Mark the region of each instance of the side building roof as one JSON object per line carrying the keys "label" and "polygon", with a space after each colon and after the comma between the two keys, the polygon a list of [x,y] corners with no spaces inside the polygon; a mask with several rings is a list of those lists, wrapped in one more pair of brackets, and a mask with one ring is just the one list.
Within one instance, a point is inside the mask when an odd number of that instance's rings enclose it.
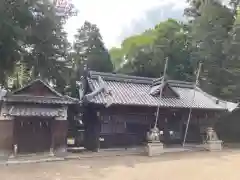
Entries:
{"label": "side building roof", "polygon": [[[10,92],[2,96],[2,101],[6,102],[17,103],[28,103],[47,104],[78,104],[80,100],[64,95],[61,94],[55,90],[49,85],[47,83],[40,79],[35,79],[37,80],[32,81],[28,84],[17,90],[12,92]],[[39,87],[44,89],[45,92],[40,93],[41,94],[36,94],[35,92]],[[35,87],[36,88],[32,89],[31,88]]]}

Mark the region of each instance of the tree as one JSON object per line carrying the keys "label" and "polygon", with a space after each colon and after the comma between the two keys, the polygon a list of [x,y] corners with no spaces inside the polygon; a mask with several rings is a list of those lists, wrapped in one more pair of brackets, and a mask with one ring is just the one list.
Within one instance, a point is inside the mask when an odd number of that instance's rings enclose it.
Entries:
{"label": "tree", "polygon": [[109,55],[110,53],[111,60],[115,70],[118,70],[121,66],[121,65],[124,60],[124,54],[122,49],[120,48],[114,48],[116,47],[112,48],[109,50]]}
{"label": "tree", "polygon": [[196,17],[192,22],[191,31],[190,35],[192,43],[192,50],[191,57],[196,63],[202,60],[203,64],[202,81],[203,79],[202,84],[204,89],[219,97],[224,97],[224,87],[228,86],[228,82],[229,74],[225,67],[227,59],[226,47],[228,47],[229,30],[231,30],[233,21],[234,21],[234,16],[230,9],[220,3],[220,2],[211,0],[205,3],[200,10],[201,16]]}
{"label": "tree", "polygon": [[232,30],[229,34],[229,45],[227,48],[227,61],[225,65],[225,69],[231,74],[231,78],[228,79],[228,86],[224,88],[225,97],[229,98],[230,99],[235,99],[239,100],[240,98],[239,94],[240,88],[239,77],[240,79],[240,54],[239,50],[240,46],[240,24],[239,9],[236,13],[236,17]]}
{"label": "tree", "polygon": [[[168,58],[169,62],[167,73],[171,78],[182,80],[190,80],[193,74],[193,70],[189,55],[190,53],[190,49],[186,26],[185,24],[182,24],[172,19],[170,19],[157,25],[156,25],[154,29],[149,30],[143,33],[143,37],[139,34],[136,41],[136,36],[128,38],[128,46],[128,50],[125,54],[126,62],[119,71],[125,73],[144,76],[159,77],[165,63],[165,59]],[[126,45],[126,39],[122,46],[122,50]],[[150,39],[146,40],[146,39],[148,33]]]}
{"label": "tree", "polygon": [[63,29],[63,26],[66,20],[71,14],[73,11],[73,5],[67,12],[67,14],[62,13],[59,15],[56,7],[48,0],[4,0],[0,2],[0,13],[1,17],[0,24],[0,54],[1,58],[0,63],[0,84],[7,86],[7,82],[14,82],[13,87],[23,86],[23,82],[39,77],[52,82],[56,85],[62,92],[64,88],[64,73],[66,69],[66,61],[67,49],[69,45],[66,38],[66,34]]}
{"label": "tree", "polygon": [[79,29],[77,34],[75,37],[75,41],[73,47],[74,47],[74,51],[76,54],[74,60],[78,67],[79,70],[81,65],[86,63],[89,69],[97,71],[107,72],[111,72],[113,70],[113,66],[108,51],[105,47],[104,43],[103,43],[101,35],[97,26],[86,21],[83,26]]}
{"label": "tree", "polygon": [[[204,5],[204,4],[208,2],[209,0],[188,0],[186,1],[189,3],[189,7],[188,7],[184,10],[184,14],[188,17],[193,18],[198,18],[196,17],[201,16],[202,12],[201,13],[202,8]],[[211,0],[210,1],[218,1],[216,0]]]}
{"label": "tree", "polygon": [[123,65],[121,69],[119,69],[119,72],[128,74],[140,76],[155,77],[157,72],[156,71],[158,66],[154,66],[153,57],[154,56],[153,54],[154,52],[151,46],[144,46],[140,47],[137,47],[133,53],[132,51],[131,58],[127,63]]}
{"label": "tree", "polygon": [[[111,58],[112,62],[114,65],[115,71],[125,72],[125,70],[120,70],[125,62],[126,61],[130,59],[133,54],[135,54],[136,49],[140,49],[139,50],[148,46],[152,46],[153,43],[157,36],[157,33],[156,28],[152,29],[149,29],[144,32],[141,34],[131,36],[127,38],[121,43],[121,47],[119,48],[114,47],[109,51],[110,53]],[[126,63],[123,67],[128,69],[130,66],[129,67]],[[126,71],[127,73],[130,69]]]}
{"label": "tree", "polygon": [[160,61],[160,57],[162,62],[160,67],[164,67],[165,59],[167,58],[169,59],[169,63],[167,73],[171,78],[181,80],[191,80],[193,75],[193,68],[190,56],[191,49],[190,49],[188,36],[187,34],[188,32],[185,24],[180,23],[175,20],[171,19],[168,20],[158,25],[158,34],[157,38],[154,43],[155,51],[155,56],[156,60]]}
{"label": "tree", "polygon": [[13,73],[15,67],[15,63],[21,58],[21,55],[25,53],[24,44],[27,34],[33,18],[33,14],[28,10],[32,2],[21,0],[2,0],[0,3],[0,58],[0,85],[7,86],[7,78],[9,74]]}
{"label": "tree", "polygon": [[55,84],[57,84],[57,88],[61,91],[63,91],[64,78],[64,74],[66,65],[66,60],[67,52],[69,45],[67,41],[66,34],[63,29],[64,21],[66,17],[62,16],[58,16],[56,12],[56,8],[52,4],[45,1],[45,3],[41,3],[41,1],[35,3],[34,12],[34,22],[31,27],[31,32],[27,39],[27,45],[29,49],[28,54],[24,59],[29,68],[32,72],[32,79],[39,77],[46,80],[51,81]]}

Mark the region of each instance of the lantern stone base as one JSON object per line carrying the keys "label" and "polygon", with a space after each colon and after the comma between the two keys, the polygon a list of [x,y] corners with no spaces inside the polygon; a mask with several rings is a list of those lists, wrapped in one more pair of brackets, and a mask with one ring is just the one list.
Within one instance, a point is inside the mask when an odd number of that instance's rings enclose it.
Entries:
{"label": "lantern stone base", "polygon": [[150,142],[146,144],[146,154],[150,157],[159,155],[163,153],[163,145],[162,143],[158,141],[159,142]]}
{"label": "lantern stone base", "polygon": [[55,156],[58,157],[63,157],[67,156],[67,151],[66,147],[59,147],[61,148],[57,148],[54,153]]}
{"label": "lantern stone base", "polygon": [[213,140],[211,141],[207,141],[205,145],[205,148],[209,151],[221,151],[222,149],[222,141],[220,140]]}

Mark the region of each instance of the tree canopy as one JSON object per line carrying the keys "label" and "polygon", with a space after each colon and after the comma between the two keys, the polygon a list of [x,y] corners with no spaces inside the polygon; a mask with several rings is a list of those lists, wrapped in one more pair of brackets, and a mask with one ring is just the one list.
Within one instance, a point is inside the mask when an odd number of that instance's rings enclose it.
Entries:
{"label": "tree canopy", "polygon": [[190,52],[189,39],[187,34],[188,30],[186,27],[186,25],[173,19],[168,20],[158,24],[152,29],[147,30],[143,33],[136,36],[130,37],[123,41],[121,48],[112,48],[110,51],[113,63],[118,65],[117,70],[118,72],[131,74],[144,76],[159,77],[162,71],[161,67],[163,67],[165,63],[165,59],[168,58],[169,60],[168,75],[173,78],[177,78],[182,80],[186,80],[191,79],[193,70],[191,65],[190,56],[189,57]]}
{"label": "tree canopy", "polygon": [[[67,52],[69,45],[67,41],[66,34],[63,29],[63,26],[69,16],[72,9],[66,14],[57,15],[58,10],[50,1],[46,0],[4,0],[0,2],[0,13],[1,17],[0,22],[0,79],[0,84],[9,88],[16,88],[23,85],[27,81],[39,77],[55,84],[61,84],[66,81],[63,78],[66,60]],[[64,87],[56,86],[63,91]]]}
{"label": "tree canopy", "polygon": [[166,58],[169,62],[167,73],[173,79],[192,81],[195,77],[195,73],[198,63],[202,62],[203,66],[200,78],[200,84],[203,89],[212,94],[226,99],[239,100],[240,84],[238,80],[240,77],[240,59],[239,61],[240,35],[239,0],[231,0],[227,5],[225,1],[217,0],[188,0],[189,6],[185,9],[184,14],[188,21],[182,22],[174,19],[170,19],[160,22],[153,27],[139,34],[136,34],[123,40],[120,47],[113,47],[109,50],[106,48],[99,29],[95,24],[87,21],[80,26],[75,36],[74,43],[70,44],[67,39],[67,35],[63,27],[67,19],[76,12],[72,3],[66,11],[62,12],[56,5],[47,0],[2,0],[0,6],[0,85],[12,89],[20,87],[28,81],[38,77],[53,83],[59,91],[77,96],[76,85],[83,73],[83,69],[87,68],[91,70],[107,72],[117,72],[142,76],[157,77],[161,76]]}

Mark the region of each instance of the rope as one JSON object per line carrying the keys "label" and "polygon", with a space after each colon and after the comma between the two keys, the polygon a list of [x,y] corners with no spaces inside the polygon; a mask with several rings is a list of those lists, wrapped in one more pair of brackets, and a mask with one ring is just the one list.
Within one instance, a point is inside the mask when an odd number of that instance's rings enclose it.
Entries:
{"label": "rope", "polygon": [[[186,139],[187,134],[190,121],[192,112],[192,106],[191,106],[190,107],[189,113],[188,117],[187,124],[184,136],[183,144],[182,144],[184,148]],[[196,88],[198,83],[198,79],[200,74],[202,63],[200,63],[199,66],[196,78],[196,81],[194,87],[194,91],[192,101],[191,105],[192,103],[193,106],[194,98],[195,100]]]}
{"label": "rope", "polygon": [[[168,64],[168,58],[166,58],[165,66],[164,69],[164,73],[162,78],[162,82],[161,84],[162,86],[164,82],[167,68]],[[157,108],[157,112],[155,121],[154,126],[155,129],[157,126],[158,119],[160,107],[160,103]],[[160,90],[160,102],[162,98],[162,96],[163,86],[162,87]]]}

